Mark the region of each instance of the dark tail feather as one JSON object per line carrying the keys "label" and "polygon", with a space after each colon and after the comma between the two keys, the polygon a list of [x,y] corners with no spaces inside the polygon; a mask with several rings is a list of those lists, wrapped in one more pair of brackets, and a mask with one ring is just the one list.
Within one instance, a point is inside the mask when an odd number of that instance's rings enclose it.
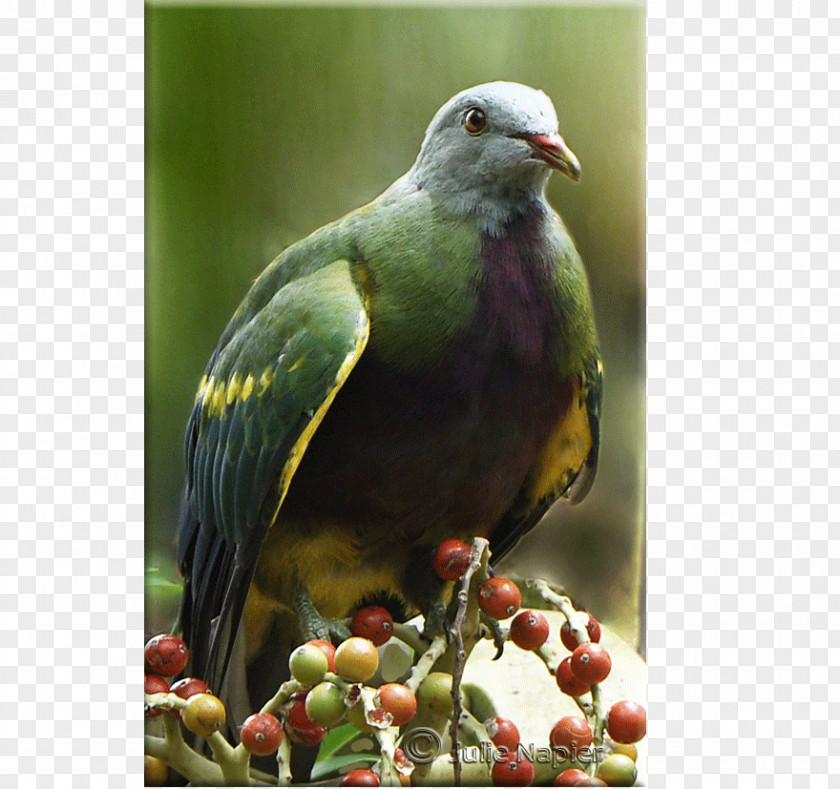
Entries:
{"label": "dark tail feather", "polygon": [[224,594],[219,616],[212,636],[208,663],[210,672],[217,684],[221,685],[227,675],[250,585],[253,568],[244,568],[235,564]]}

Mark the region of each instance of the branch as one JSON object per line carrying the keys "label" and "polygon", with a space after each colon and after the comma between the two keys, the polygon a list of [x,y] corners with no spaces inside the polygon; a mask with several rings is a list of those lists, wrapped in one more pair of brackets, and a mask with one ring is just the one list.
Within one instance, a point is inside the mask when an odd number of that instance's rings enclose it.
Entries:
{"label": "branch", "polygon": [[274,696],[264,704],[260,711],[274,714],[280,708],[288,701],[292,694],[305,688],[300,683],[293,679],[290,679],[282,684]]}
{"label": "branch", "polygon": [[488,542],[485,538],[476,537],[472,546],[469,565],[461,578],[461,585],[458,595],[458,609],[450,632],[454,639],[455,650],[452,683],[453,712],[450,726],[451,752],[455,786],[461,786],[461,769],[459,735],[459,723],[462,712],[460,688],[464,665],[467,657],[463,639],[463,628],[470,599],[470,588],[472,579],[475,573],[482,568],[482,560],[488,552]]}
{"label": "branch", "polygon": [[575,636],[579,644],[586,643],[590,641],[587,629],[589,614],[575,609],[570,598],[556,593],[545,580],[541,579],[526,580],[526,586],[533,589],[539,593],[550,608],[562,612],[569,623],[571,631]]}
{"label": "branch", "polygon": [[[179,722],[174,715],[168,713],[163,716],[165,739],[145,734],[145,753],[161,759],[184,776],[191,783],[198,786],[217,786],[223,784],[223,774],[221,768],[210,760],[196,752],[184,741]],[[156,696],[175,694],[152,694]],[[145,696],[148,704],[149,696]]]}
{"label": "branch", "polygon": [[405,684],[412,692],[416,694],[419,687],[437,661],[444,653],[447,647],[447,642],[444,634],[438,634],[417,661],[412,670],[410,677],[406,680]]}
{"label": "branch", "polygon": [[291,784],[292,778],[290,763],[291,759],[291,742],[288,736],[284,736],[277,753],[278,775],[276,783],[280,786],[287,786]]}

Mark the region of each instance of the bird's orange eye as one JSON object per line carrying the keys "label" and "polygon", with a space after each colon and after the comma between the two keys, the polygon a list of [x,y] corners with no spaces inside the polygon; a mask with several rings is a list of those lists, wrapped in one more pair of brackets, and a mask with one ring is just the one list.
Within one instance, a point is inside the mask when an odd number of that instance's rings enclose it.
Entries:
{"label": "bird's orange eye", "polygon": [[481,133],[485,130],[487,122],[486,117],[483,111],[477,108],[471,108],[466,113],[464,117],[464,125],[467,132],[472,135],[477,135]]}

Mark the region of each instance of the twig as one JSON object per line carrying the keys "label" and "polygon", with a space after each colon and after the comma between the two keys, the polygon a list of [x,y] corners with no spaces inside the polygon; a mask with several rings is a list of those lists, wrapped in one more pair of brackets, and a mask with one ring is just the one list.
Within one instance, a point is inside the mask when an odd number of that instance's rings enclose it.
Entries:
{"label": "twig", "polygon": [[550,607],[563,613],[569,623],[571,630],[579,644],[588,643],[590,639],[586,628],[589,620],[589,614],[575,610],[569,597],[557,594],[544,579],[535,579],[526,581],[526,586],[538,592]]}
{"label": "twig", "polygon": [[[144,694],[144,701],[146,708],[151,708],[169,710],[182,710],[185,708],[187,701],[174,693],[166,692],[161,693]],[[176,720],[173,715],[171,720]]]}
{"label": "twig", "polygon": [[288,736],[284,736],[277,753],[276,759],[278,766],[277,786],[287,786],[291,784],[292,778],[290,763],[291,757],[291,742]]}
{"label": "twig", "polygon": [[564,656],[554,645],[547,641],[534,652],[545,664],[550,674],[555,675],[558,667]]}
{"label": "twig", "polygon": [[447,644],[445,635],[439,634],[433,640],[426,650],[422,654],[413,668],[410,677],[406,680],[405,684],[415,695],[420,685],[429,673],[436,662],[442,656],[446,650]]}
{"label": "twig", "polygon": [[206,757],[200,755],[187,745],[183,738],[178,720],[173,715],[166,713],[164,719],[165,739],[149,735],[145,735],[145,753],[159,758],[175,769],[194,785],[215,786],[222,785],[224,779],[221,768]]}
{"label": "twig", "polygon": [[461,585],[458,595],[458,609],[451,630],[455,645],[454,665],[452,675],[452,688],[453,710],[450,728],[451,752],[455,786],[461,786],[461,777],[462,767],[460,758],[459,727],[462,711],[460,688],[464,664],[467,656],[464,647],[462,628],[466,617],[471,583],[473,576],[482,566],[482,559],[488,547],[488,542],[485,538],[476,537],[471,548],[470,562],[461,579]]}
{"label": "twig", "polygon": [[358,693],[356,704],[362,705],[367,723],[373,727],[372,732],[380,745],[380,778],[382,785],[400,785],[399,774],[395,766],[396,739],[399,735],[399,729],[390,725],[394,719],[390,713],[386,713],[384,718],[375,719],[370,715],[378,710],[374,701],[375,691],[369,687],[357,685]]}
{"label": "twig", "polygon": [[273,714],[288,701],[292,694],[305,688],[300,683],[293,679],[290,679],[282,684],[273,697],[263,705],[260,712],[268,712]]}
{"label": "twig", "polygon": [[599,683],[591,686],[593,714],[595,721],[595,725],[593,726],[594,740],[595,745],[602,745],[607,721]]}
{"label": "twig", "polygon": [[385,729],[374,729],[374,735],[379,743],[381,756],[380,763],[380,777],[382,785],[393,785],[400,786],[400,781],[399,774],[395,766],[395,740],[399,732],[398,728],[390,727]]}

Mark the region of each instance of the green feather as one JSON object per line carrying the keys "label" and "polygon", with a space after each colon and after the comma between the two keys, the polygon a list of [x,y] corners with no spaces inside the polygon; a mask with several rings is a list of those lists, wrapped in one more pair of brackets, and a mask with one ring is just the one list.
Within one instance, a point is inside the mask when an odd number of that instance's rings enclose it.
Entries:
{"label": "green feather", "polygon": [[217,529],[231,546],[246,540],[260,542],[264,521],[283,493],[275,483],[298,441],[324,402],[336,390],[338,373],[368,335],[360,333],[360,326],[366,326],[365,296],[358,291],[346,261],[330,262],[284,285],[256,311],[248,307],[250,319],[224,343],[220,343],[195,406],[193,420],[199,425],[198,440],[188,453],[193,502],[203,530]]}

